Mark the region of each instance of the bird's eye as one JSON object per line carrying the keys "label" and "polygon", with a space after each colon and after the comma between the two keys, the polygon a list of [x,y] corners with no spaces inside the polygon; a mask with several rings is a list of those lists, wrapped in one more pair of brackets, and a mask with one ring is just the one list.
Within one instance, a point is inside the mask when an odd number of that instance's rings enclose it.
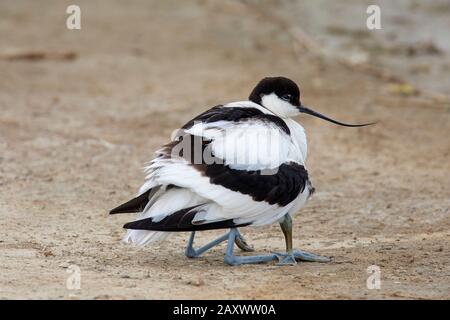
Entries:
{"label": "bird's eye", "polygon": [[281,98],[286,101],[290,101],[292,97],[292,95],[288,94],[286,94],[281,97]]}

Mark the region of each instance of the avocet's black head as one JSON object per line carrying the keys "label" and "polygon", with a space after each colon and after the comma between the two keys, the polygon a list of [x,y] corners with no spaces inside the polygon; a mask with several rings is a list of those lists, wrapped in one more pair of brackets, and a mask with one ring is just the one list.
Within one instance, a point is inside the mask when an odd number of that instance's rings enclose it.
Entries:
{"label": "avocet's black head", "polygon": [[291,117],[299,114],[298,106],[299,108],[301,106],[300,97],[300,91],[296,83],[289,79],[284,77],[268,77],[261,80],[253,90],[249,97],[249,100],[263,106],[271,111],[281,117]]}
{"label": "avocet's black head", "polygon": [[289,79],[284,77],[268,77],[261,80],[253,90],[249,96],[249,100],[255,103],[259,104],[272,112],[282,118],[286,118],[293,117],[302,113],[306,113],[320,118],[342,126],[353,127],[359,127],[373,124],[374,123],[360,124],[348,124],[336,121],[310,109],[302,105],[300,98],[300,90],[296,83]]}

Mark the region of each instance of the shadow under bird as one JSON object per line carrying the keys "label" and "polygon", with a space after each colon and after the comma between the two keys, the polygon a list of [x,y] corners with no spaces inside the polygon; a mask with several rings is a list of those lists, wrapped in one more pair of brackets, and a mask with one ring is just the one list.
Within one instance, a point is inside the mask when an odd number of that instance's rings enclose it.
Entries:
{"label": "shadow under bird", "polygon": [[[216,106],[197,116],[182,127],[171,141],[156,152],[156,156],[145,168],[146,178],[136,197],[112,210],[110,214],[125,213],[138,213],[136,220],[123,226],[127,231],[123,241],[140,246],[164,239],[172,232],[191,232],[185,253],[187,257],[194,258],[224,241],[228,241],[224,261],[231,265],[277,261],[281,265],[290,265],[300,261],[329,262],[330,258],[299,250],[294,250],[292,242],[292,217],[307,201],[314,191],[305,166],[307,151],[307,142],[304,128],[291,118],[303,113],[309,114],[342,126],[360,127],[372,124],[347,124],[334,120],[304,106],[301,102],[299,87],[291,80],[284,77],[269,77],[261,80],[252,91],[247,101],[234,102]],[[285,238],[286,252],[261,255],[250,255],[238,256],[233,254],[234,244],[244,251],[253,251],[238,231],[239,227],[268,225],[279,221]],[[197,249],[192,246],[197,230],[229,229],[228,233]]]}

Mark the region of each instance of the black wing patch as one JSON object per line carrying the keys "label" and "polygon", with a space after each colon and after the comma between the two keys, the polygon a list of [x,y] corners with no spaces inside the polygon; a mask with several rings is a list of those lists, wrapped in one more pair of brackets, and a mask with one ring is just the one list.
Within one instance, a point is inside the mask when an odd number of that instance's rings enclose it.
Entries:
{"label": "black wing patch", "polygon": [[173,232],[208,230],[240,227],[249,225],[251,223],[241,224],[235,224],[232,219],[222,221],[203,224],[192,224],[192,221],[198,212],[194,207],[190,207],[178,211],[170,215],[158,222],[153,222],[152,218],[148,218],[127,223],[124,226],[125,229],[141,230],[164,231],[169,231]]}
{"label": "black wing patch", "polygon": [[110,214],[127,213],[132,213],[141,212],[145,207],[149,201],[149,196],[152,189],[151,189],[146,192],[115,208],[110,211]]}
{"label": "black wing patch", "polygon": [[244,121],[252,119],[265,121],[273,123],[280,127],[283,131],[289,135],[290,131],[286,123],[280,118],[274,115],[264,113],[260,110],[256,108],[248,107],[225,107],[222,105],[218,105],[208,110],[191,120],[182,127],[182,129],[188,129],[192,127],[195,122],[210,123],[220,121],[224,121],[235,122]]}
{"label": "black wing patch", "polygon": [[256,201],[264,201],[270,204],[277,204],[283,207],[296,199],[298,195],[304,191],[305,187],[309,186],[308,173],[304,166],[296,163],[285,163],[280,166],[275,173],[267,172],[238,170],[232,169],[228,166],[222,164],[200,165],[193,165],[206,176],[209,177],[212,184],[220,185],[228,189],[242,193],[250,196]]}

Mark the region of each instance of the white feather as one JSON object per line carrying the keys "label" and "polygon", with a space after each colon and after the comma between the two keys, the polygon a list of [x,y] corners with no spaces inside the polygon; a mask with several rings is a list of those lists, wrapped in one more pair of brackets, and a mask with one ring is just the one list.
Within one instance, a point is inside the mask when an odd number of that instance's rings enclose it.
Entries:
{"label": "white feather", "polygon": [[289,128],[291,133],[291,139],[292,143],[290,147],[288,158],[293,160],[293,161],[304,165],[306,161],[307,155],[307,140],[305,132],[303,127],[297,122],[292,119],[283,119]]}
{"label": "white feather", "polygon": [[[242,170],[255,170],[274,169],[279,167],[283,163],[289,161],[288,155],[293,144],[291,137],[275,124],[260,120],[251,120],[238,123],[220,121],[206,124],[200,123],[185,131],[191,135],[200,136],[213,141],[210,143],[212,154],[217,157],[223,159],[223,163],[233,169]],[[190,142],[185,145],[190,147]]]}
{"label": "white feather", "polygon": [[130,244],[133,244],[137,246],[142,246],[151,243],[163,241],[169,237],[171,233],[167,232],[152,231],[142,230],[127,230],[127,231],[123,238],[123,242]]}

